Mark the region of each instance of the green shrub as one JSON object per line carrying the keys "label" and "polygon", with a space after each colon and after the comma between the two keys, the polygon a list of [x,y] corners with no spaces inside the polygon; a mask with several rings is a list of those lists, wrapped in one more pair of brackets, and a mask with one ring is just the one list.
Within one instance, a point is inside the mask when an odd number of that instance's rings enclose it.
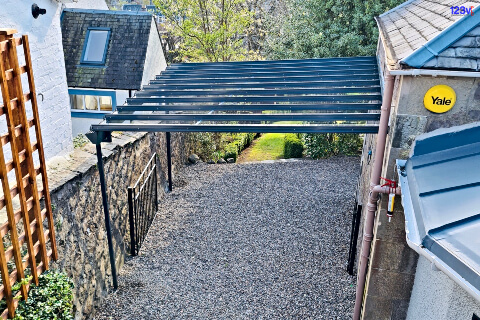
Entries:
{"label": "green shrub", "polygon": [[359,155],[362,149],[363,145],[363,140],[360,134],[337,134],[336,139],[337,153],[343,155]]}
{"label": "green shrub", "polygon": [[303,136],[303,140],[305,147],[307,156],[314,158],[324,158],[336,155],[358,155],[362,148],[363,140],[359,134],[342,134],[329,133],[325,134],[306,134]]}
{"label": "green shrub", "polygon": [[224,146],[224,159],[232,158],[236,161],[240,153],[246,148],[250,145],[257,135],[256,133],[235,133],[237,134],[232,134],[228,137],[231,142]]}
{"label": "green shrub", "polygon": [[52,319],[61,320],[74,320],[73,307],[73,294],[72,290],[74,286],[72,280],[62,273],[48,271],[39,276],[39,286],[32,286],[27,301],[20,301],[13,320],[48,320]]}
{"label": "green shrub", "polygon": [[289,158],[301,158],[303,154],[304,145],[303,144],[296,134],[286,134],[284,138],[285,143],[284,148],[284,157],[288,159]]}
{"label": "green shrub", "polygon": [[214,159],[215,161],[221,158],[227,159],[228,158],[232,158],[237,159],[239,153],[250,145],[257,135],[256,133],[192,133],[190,136],[192,147],[191,152],[196,153],[201,159],[205,160]]}
{"label": "green shrub", "polygon": [[310,157],[315,159],[328,157],[335,154],[334,134],[326,133],[328,134],[304,134],[303,139],[306,151],[306,155]]}
{"label": "green shrub", "polygon": [[231,143],[225,146],[224,151],[224,159],[233,158],[235,162],[238,157],[238,147],[236,143],[234,142]]}

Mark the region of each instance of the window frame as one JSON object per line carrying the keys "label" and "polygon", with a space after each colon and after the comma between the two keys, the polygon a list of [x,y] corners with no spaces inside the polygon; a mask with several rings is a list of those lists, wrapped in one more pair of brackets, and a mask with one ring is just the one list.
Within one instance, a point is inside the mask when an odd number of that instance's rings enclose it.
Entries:
{"label": "window frame", "polygon": [[95,90],[73,89],[68,89],[69,99],[72,95],[95,96],[107,96],[111,97],[112,101],[112,111],[93,110],[89,110],[83,109],[84,110],[76,109],[72,109],[72,105],[70,105],[71,117],[88,118],[103,118],[105,114],[109,114],[116,110],[117,103],[116,98],[116,91],[105,91]]}
{"label": "window frame", "polygon": [[[88,27],[87,30],[82,51],[80,62],[83,65],[94,65],[101,66],[105,65],[111,33],[111,29],[110,28],[100,27]],[[90,31],[108,31],[104,49],[102,61],[86,61],[85,58],[86,49],[90,34]]]}

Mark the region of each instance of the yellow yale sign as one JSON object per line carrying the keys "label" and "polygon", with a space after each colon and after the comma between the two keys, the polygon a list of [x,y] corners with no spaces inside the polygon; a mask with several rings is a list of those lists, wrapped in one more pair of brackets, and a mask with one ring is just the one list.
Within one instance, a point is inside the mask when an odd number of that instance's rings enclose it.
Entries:
{"label": "yellow yale sign", "polygon": [[456,101],[456,94],[454,90],[450,87],[446,85],[438,85],[429,89],[426,93],[424,97],[424,106],[430,111],[436,113],[444,113],[450,110],[454,105]]}

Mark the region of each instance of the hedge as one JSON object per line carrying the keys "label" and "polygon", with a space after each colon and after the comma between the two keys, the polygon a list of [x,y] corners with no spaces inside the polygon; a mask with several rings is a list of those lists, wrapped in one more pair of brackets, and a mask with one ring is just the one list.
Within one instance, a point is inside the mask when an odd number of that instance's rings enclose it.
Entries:
{"label": "hedge", "polygon": [[357,134],[343,133],[326,133],[324,134],[306,134],[303,136],[303,140],[305,147],[307,156],[317,159],[320,158],[326,158],[335,155],[359,155],[361,151],[363,143],[363,139],[361,135]]}
{"label": "hedge", "polygon": [[236,163],[237,158],[241,151],[248,147],[255,138],[258,135],[255,133],[239,133],[233,135],[233,141],[227,144],[224,148],[224,159],[233,158]]}
{"label": "hedge", "polygon": [[286,134],[284,138],[285,143],[284,148],[284,157],[288,159],[289,158],[301,158],[303,155],[304,146],[302,141],[300,140],[296,134]]}

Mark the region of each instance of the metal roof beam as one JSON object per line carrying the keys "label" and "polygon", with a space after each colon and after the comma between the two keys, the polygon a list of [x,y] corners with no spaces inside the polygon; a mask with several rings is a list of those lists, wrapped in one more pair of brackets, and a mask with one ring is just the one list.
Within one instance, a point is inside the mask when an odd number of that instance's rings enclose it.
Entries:
{"label": "metal roof beam", "polygon": [[375,64],[369,64],[367,65],[357,65],[335,66],[317,66],[295,67],[240,67],[232,68],[228,67],[222,68],[206,68],[201,69],[197,68],[187,69],[177,69],[168,67],[160,74],[183,74],[187,73],[192,74],[217,73],[223,74],[226,73],[232,73],[236,72],[240,74],[247,73],[254,73],[274,72],[278,73],[283,72],[310,72],[314,71],[319,72],[346,71],[366,71],[364,70],[375,71],[379,70]]}
{"label": "metal roof beam", "polygon": [[238,103],[243,102],[255,102],[259,103],[268,102],[328,102],[351,102],[374,101],[378,101],[382,98],[381,94],[362,94],[360,95],[321,95],[279,96],[241,96],[237,97],[233,96],[218,96],[196,97],[150,97],[144,98],[140,97],[136,98],[128,98],[127,103],[143,104],[148,103],[154,103],[158,104],[165,103],[197,103],[214,102],[218,103],[223,102],[234,102]]}
{"label": "metal roof beam", "polygon": [[105,124],[95,124],[90,127],[92,131],[105,131],[109,132],[116,131],[153,132],[243,132],[266,133],[378,133],[378,125],[224,125],[170,124]]}
{"label": "metal roof beam", "polygon": [[209,111],[213,110],[218,111],[273,111],[277,110],[294,111],[301,111],[306,110],[311,111],[315,110],[322,111],[335,111],[339,112],[346,111],[360,111],[379,110],[381,106],[381,103],[323,103],[321,104],[247,104],[243,105],[235,104],[207,105],[182,104],[172,105],[147,105],[133,104],[117,106],[116,111],[121,112],[150,111]]}
{"label": "metal roof beam", "polygon": [[242,65],[266,65],[289,64],[295,65],[302,64],[342,63],[348,64],[352,64],[356,62],[376,62],[377,60],[375,56],[367,56],[363,57],[350,57],[328,58],[295,59],[283,60],[269,60],[247,61],[240,61],[218,62],[207,62],[185,63],[175,63],[170,66],[173,67],[190,67],[188,66],[197,67],[218,66],[227,65],[225,66]]}
{"label": "metal roof beam", "polygon": [[176,97],[191,96],[225,96],[254,95],[258,96],[285,95],[314,94],[334,94],[357,93],[381,93],[380,86],[373,86],[369,87],[352,87],[330,88],[313,88],[291,89],[287,89],[277,90],[273,89],[255,90],[256,89],[248,90],[241,89],[237,90],[172,90],[164,91],[146,88],[143,90],[136,93],[136,97],[171,97],[178,96]]}
{"label": "metal roof beam", "polygon": [[158,79],[178,79],[182,78],[191,79],[216,79],[223,78],[221,79],[235,78],[239,79],[248,78],[248,79],[260,77],[302,77],[300,76],[306,77],[335,76],[344,76],[342,77],[353,75],[353,76],[372,75],[372,74],[378,76],[378,70],[366,69],[364,70],[346,70],[308,71],[288,71],[274,72],[270,71],[260,72],[223,72],[225,73],[215,71],[204,73],[162,73],[155,78]]}
{"label": "metal roof beam", "polygon": [[132,114],[114,114],[105,115],[106,122],[119,120],[126,121],[211,121],[301,121],[312,122],[347,121],[378,121],[380,117],[380,113],[297,113],[275,114]]}
{"label": "metal roof beam", "polygon": [[267,83],[266,82],[262,83],[249,82],[234,84],[223,83],[215,84],[185,84],[187,83],[173,85],[167,84],[151,84],[143,87],[144,90],[156,89],[157,90],[173,90],[216,89],[235,89],[258,88],[272,89],[279,88],[277,89],[288,88],[314,88],[337,87],[359,87],[378,86],[381,82],[378,80],[354,80],[332,81],[320,81],[298,82],[288,82],[280,81],[276,82],[274,78],[272,81]]}
{"label": "metal roof beam", "polygon": [[264,77],[242,78],[236,77],[214,78],[196,78],[178,79],[162,78],[150,81],[150,84],[200,84],[227,83],[245,83],[250,82],[261,83],[265,82],[270,83],[276,78],[278,82],[300,82],[323,81],[332,81],[336,80],[343,81],[347,79],[350,80],[378,80],[379,76],[378,73],[367,73],[369,74],[341,75],[337,74],[318,76],[299,76],[277,77]]}
{"label": "metal roof beam", "polygon": [[378,66],[376,62],[359,62],[355,63],[342,64],[336,63],[320,64],[316,63],[296,64],[285,64],[263,65],[236,65],[202,66],[168,66],[165,70],[176,72],[203,72],[207,71],[246,70],[254,71],[257,70],[306,70],[317,69],[315,70],[330,69],[377,69]]}

